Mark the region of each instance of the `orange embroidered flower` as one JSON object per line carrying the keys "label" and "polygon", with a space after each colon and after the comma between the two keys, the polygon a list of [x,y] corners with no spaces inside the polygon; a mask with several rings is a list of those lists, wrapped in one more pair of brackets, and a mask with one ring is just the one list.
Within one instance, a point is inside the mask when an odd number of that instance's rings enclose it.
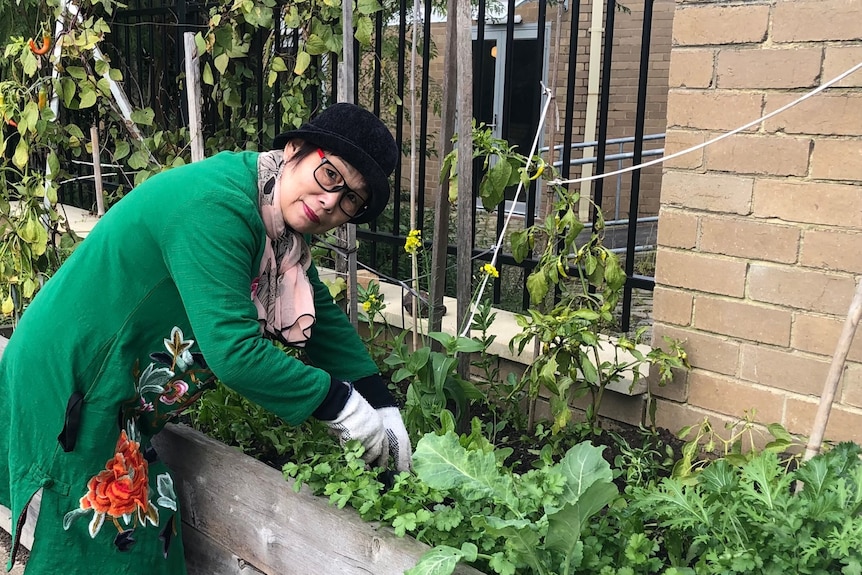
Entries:
{"label": "orange embroidered flower", "polygon": [[93,509],[97,514],[104,514],[117,518],[140,510],[146,512],[150,506],[149,497],[148,465],[140,451],[139,443],[128,439],[126,432],[123,430],[118,441],[114,457],[106,463],[106,469],[90,479],[87,493],[80,501],[81,510]]}

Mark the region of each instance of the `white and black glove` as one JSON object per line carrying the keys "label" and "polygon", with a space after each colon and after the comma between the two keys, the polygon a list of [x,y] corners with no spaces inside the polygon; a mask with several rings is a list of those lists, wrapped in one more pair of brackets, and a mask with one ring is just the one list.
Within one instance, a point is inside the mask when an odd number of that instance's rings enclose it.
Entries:
{"label": "white and black glove", "polygon": [[380,416],[387,435],[388,453],[394,460],[396,471],[404,471],[412,469],[412,448],[408,434],[396,402],[379,373],[357,380],[353,384],[354,389],[362,395]]}
{"label": "white and black glove", "polygon": [[368,465],[385,467],[388,461],[389,454],[388,439],[382,418],[360,393],[355,393],[352,384],[332,379],[329,392],[322,403],[313,414],[318,419],[324,422],[338,439],[342,446],[348,441],[354,439],[359,441],[364,448],[363,459]]}

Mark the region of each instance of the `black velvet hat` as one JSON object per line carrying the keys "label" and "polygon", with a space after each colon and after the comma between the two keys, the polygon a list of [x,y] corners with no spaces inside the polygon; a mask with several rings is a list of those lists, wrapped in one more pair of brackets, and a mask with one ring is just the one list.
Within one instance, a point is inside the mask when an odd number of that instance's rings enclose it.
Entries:
{"label": "black velvet hat", "polygon": [[356,105],[347,103],[336,103],[323,110],[319,115],[295,130],[288,131],[275,137],[273,149],[283,149],[288,141],[295,138],[310,142],[342,158],[357,170],[363,176],[370,194],[367,209],[350,221],[357,224],[371,221],[383,211],[389,199],[390,193],[389,176],[395,169],[399,152],[395,141],[387,127],[372,113]]}

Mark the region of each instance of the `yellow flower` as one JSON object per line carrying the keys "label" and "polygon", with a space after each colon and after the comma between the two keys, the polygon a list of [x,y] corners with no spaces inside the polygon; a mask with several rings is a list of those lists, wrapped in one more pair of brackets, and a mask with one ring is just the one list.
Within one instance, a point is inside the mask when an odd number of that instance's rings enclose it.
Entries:
{"label": "yellow flower", "polygon": [[495,266],[489,263],[487,263],[482,266],[481,271],[487,275],[491,276],[493,278],[499,278],[499,273]]}
{"label": "yellow flower", "polygon": [[421,230],[411,230],[408,235],[405,242],[404,248],[407,253],[412,254],[416,254],[418,249],[422,246],[421,237]]}
{"label": "yellow flower", "polygon": [[366,300],[366,301],[362,303],[362,308],[367,314],[370,310],[372,306],[372,302],[370,300]]}

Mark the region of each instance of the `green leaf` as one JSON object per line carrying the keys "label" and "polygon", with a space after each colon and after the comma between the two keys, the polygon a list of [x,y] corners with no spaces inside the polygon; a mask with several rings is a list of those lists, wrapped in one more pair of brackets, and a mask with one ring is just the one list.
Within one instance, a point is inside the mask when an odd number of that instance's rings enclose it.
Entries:
{"label": "green leaf", "polygon": [[25,138],[20,138],[12,159],[15,166],[22,170],[26,167],[29,161],[29,146]]}
{"label": "green leaf", "polygon": [[149,108],[134,110],[131,114],[132,121],[139,125],[150,126],[153,124],[154,114],[153,110]]}
{"label": "green leaf", "polygon": [[295,67],[294,68],[294,74],[299,75],[303,75],[306,70],[311,62],[311,55],[307,52],[301,49],[297,54]]}
{"label": "green leaf", "polygon": [[527,279],[527,288],[530,294],[531,303],[534,305],[538,305],[544,299],[548,292],[548,284],[544,274],[541,270],[535,270]]}
{"label": "green leaf", "polygon": [[503,201],[505,188],[509,180],[512,170],[511,166],[506,160],[500,160],[490,169],[480,183],[480,188],[479,193],[482,199],[484,208],[489,211],[492,210]]}
{"label": "green leaf", "polygon": [[126,157],[130,151],[130,146],[126,141],[120,140],[116,142],[116,146],[114,154],[114,160],[116,161]]}
{"label": "green leaf", "polygon": [[80,101],[79,105],[80,109],[85,109],[91,107],[96,103],[97,99],[97,95],[96,93],[89,84],[82,84],[80,92]]}
{"label": "green leaf", "polygon": [[140,170],[148,166],[148,158],[146,153],[141,150],[137,150],[129,157],[128,163],[131,168],[136,170]]}
{"label": "green leaf", "polygon": [[73,78],[80,80],[86,79],[87,75],[86,71],[84,68],[76,66],[69,66],[64,69],[66,73]]}
{"label": "green leaf", "polygon": [[325,40],[320,36],[316,34],[310,34],[306,41],[305,50],[309,55],[320,55],[329,51]]}
{"label": "green leaf", "polygon": [[271,69],[276,72],[282,72],[287,71],[287,66],[282,57],[277,56],[272,59],[271,65]]}
{"label": "green leaf", "polygon": [[597,447],[588,442],[582,442],[569,449],[564,458],[554,467],[562,473],[566,480],[566,485],[561,495],[561,500],[567,503],[577,503],[584,493],[594,484],[612,484],[613,477],[609,463],[602,456],[603,447]]}
{"label": "green leaf", "polygon": [[582,527],[596,514],[612,502],[619,492],[616,487],[609,479],[607,482],[595,483],[585,490],[577,503],[566,504],[562,509],[548,516],[549,523],[548,532],[545,541],[545,548],[561,551],[568,559],[575,553]]}
{"label": "green leaf", "polygon": [[213,74],[212,69],[208,61],[204,65],[202,72],[202,81],[206,84],[211,86],[215,83]]}
{"label": "green leaf", "polygon": [[424,554],[415,566],[405,571],[403,575],[450,575],[463,555],[460,550],[446,545],[442,545],[434,548]]}
{"label": "green leaf", "polygon": [[366,15],[370,15],[378,11],[383,10],[378,0],[358,0],[357,5],[357,9],[360,14]]}
{"label": "green leaf", "polygon": [[512,509],[517,509],[518,503],[514,490],[511,476],[499,472],[494,454],[480,451],[467,451],[459,443],[458,436],[451,431],[442,436],[428,434],[418,441],[413,458],[415,472],[423,481],[433,488],[443,490],[456,490],[460,497],[469,501],[490,497]]}
{"label": "green leaf", "polygon": [[109,72],[110,68],[109,64],[104,60],[96,60],[95,65],[95,70],[98,75],[103,76]]}
{"label": "green leaf", "polygon": [[361,46],[365,47],[370,46],[374,27],[372,19],[367,16],[361,16],[355,20],[356,28],[354,36]]}
{"label": "green leaf", "polygon": [[510,240],[512,254],[516,262],[520,263],[526,259],[529,254],[528,230],[519,230],[511,233]]}
{"label": "green leaf", "polygon": [[220,74],[224,74],[226,70],[230,60],[229,56],[223,52],[214,58],[214,64],[216,68]]}

